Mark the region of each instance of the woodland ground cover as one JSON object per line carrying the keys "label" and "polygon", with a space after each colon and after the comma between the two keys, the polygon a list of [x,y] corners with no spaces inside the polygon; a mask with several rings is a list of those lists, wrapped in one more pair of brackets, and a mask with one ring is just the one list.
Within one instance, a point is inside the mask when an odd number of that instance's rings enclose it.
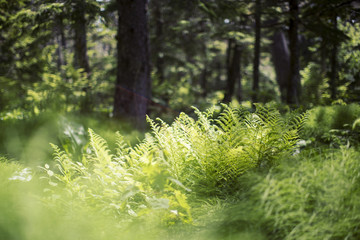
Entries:
{"label": "woodland ground cover", "polygon": [[[358,239],[360,235],[359,223],[360,213],[359,197],[360,168],[358,146],[360,141],[359,120],[360,106],[353,104],[342,106],[316,107],[305,113],[290,113],[282,114],[274,107],[257,105],[255,111],[223,105],[203,112],[195,109],[193,118],[183,112],[170,125],[160,120],[148,120],[151,129],[144,135],[136,131],[126,131],[124,126],[109,122],[106,127],[92,118],[57,117],[55,122],[50,116],[27,119],[16,119],[9,117],[2,121],[2,156],[0,162],[0,239],[212,239]],[[10,138],[10,129],[16,129],[17,139],[23,139],[15,146],[18,141]]]}

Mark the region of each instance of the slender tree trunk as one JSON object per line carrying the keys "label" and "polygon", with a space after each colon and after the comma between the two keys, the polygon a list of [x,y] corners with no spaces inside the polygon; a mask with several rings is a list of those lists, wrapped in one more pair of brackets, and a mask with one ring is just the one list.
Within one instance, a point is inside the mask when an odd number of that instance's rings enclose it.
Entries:
{"label": "slender tree trunk", "polygon": [[74,27],[74,47],[75,49],[74,54],[75,66],[78,68],[83,68],[86,73],[90,73],[90,69],[89,64],[87,52],[86,27],[85,10],[85,4],[84,0],[78,0],[75,6],[75,12],[74,12],[77,17],[74,22],[73,29]]}
{"label": "slender tree trunk", "polygon": [[[334,42],[332,46],[331,54],[331,58],[330,60],[331,64],[330,81],[330,86],[331,98],[332,100],[336,100],[337,94],[336,90],[337,88],[337,54],[338,50],[337,49],[338,47],[336,42]],[[332,21],[333,21],[334,28],[338,29],[337,28],[337,15],[335,14]]]}
{"label": "slender tree trunk", "polygon": [[164,39],[163,30],[163,16],[161,8],[161,5],[159,1],[153,1],[154,9],[155,27],[156,41],[154,42],[155,46],[154,45],[155,54],[156,58],[155,59],[156,74],[160,84],[164,82],[165,77],[164,76],[164,58],[163,43]]}
{"label": "slender tree trunk", "polygon": [[65,50],[66,52],[66,40],[64,30],[63,18],[60,16],[57,20],[55,28],[55,32],[56,34],[55,39],[58,46],[56,53],[58,57],[57,62],[58,71],[61,72],[61,68],[62,66],[67,64],[66,59]]}
{"label": "slender tree trunk", "polygon": [[[73,27],[74,31],[74,63],[76,68],[82,68],[87,74],[88,77],[90,73],[90,68],[88,59],[87,50],[87,44],[86,31],[87,27],[85,15],[85,0],[78,0],[75,5],[74,16],[76,16],[76,19],[74,19]],[[81,113],[88,113],[92,111],[92,102],[90,98],[90,88],[89,84],[86,86],[84,86],[83,90],[85,94],[84,98],[80,101],[80,109]]]}
{"label": "slender tree trunk", "polygon": [[204,67],[201,74],[200,84],[202,92],[201,91],[201,96],[204,97],[208,96],[207,95],[207,77],[208,69],[207,62],[205,62],[204,65]]}
{"label": "slender tree trunk", "polygon": [[274,66],[276,74],[276,79],[279,86],[281,96],[281,101],[284,103],[286,103],[287,82],[288,84],[290,73],[289,75],[290,61],[290,55],[286,39],[284,32],[280,31],[276,31],[273,37],[272,50],[272,59]]}
{"label": "slender tree trunk", "polygon": [[66,65],[67,65],[66,52],[67,46],[65,32],[64,26],[63,17],[60,17],[59,19],[59,23],[60,39],[61,47],[63,59],[63,64]]}
{"label": "slender tree trunk", "polygon": [[289,34],[290,62],[290,74],[288,83],[287,94],[287,103],[290,105],[299,105],[300,87],[300,63],[299,58],[300,56],[299,51],[298,34],[299,12],[298,0],[289,0],[290,12]]}
{"label": "slender tree trunk", "polygon": [[241,72],[241,57],[238,59],[240,60],[239,65],[239,76],[237,78],[237,86],[236,97],[239,103],[242,102],[243,98],[242,90],[242,86],[241,77],[242,79]]}
{"label": "slender tree trunk", "polygon": [[57,67],[59,72],[61,72],[61,68],[64,64],[63,52],[61,42],[61,40],[59,40],[59,36],[60,35],[56,34],[55,39],[56,43],[58,46],[56,50],[57,60]]}
{"label": "slender tree trunk", "polygon": [[255,11],[255,40],[254,51],[253,72],[253,76],[252,97],[252,102],[255,103],[258,101],[259,81],[259,75],[260,55],[260,51],[261,31],[261,0],[256,0]]}
{"label": "slender tree trunk", "polygon": [[326,47],[325,40],[323,39],[321,43],[320,50],[321,55],[320,56],[320,62],[321,72],[322,74],[326,74],[327,70],[327,66],[326,61],[327,60]]}
{"label": "slender tree trunk", "polygon": [[147,0],[117,0],[118,8],[118,16],[117,57],[118,62],[117,75],[114,100],[114,117],[131,119],[136,123],[138,127],[143,128],[145,123],[145,117],[147,113],[151,90],[151,85],[149,61],[149,45],[147,19]]}
{"label": "slender tree trunk", "polygon": [[233,39],[229,39],[228,45],[228,49],[227,66],[228,66],[227,73],[227,84],[224,97],[223,102],[227,103],[231,101],[234,94],[236,81],[240,78],[240,66],[241,50],[239,44],[234,41]]}
{"label": "slender tree trunk", "polygon": [[208,81],[207,83],[208,71],[208,64],[209,66],[208,57],[208,51],[207,47],[206,42],[203,42],[202,46],[204,67],[203,68],[201,74],[200,80],[201,94],[202,97],[206,97],[207,95],[207,89]]}
{"label": "slender tree trunk", "polygon": [[216,69],[216,73],[215,86],[216,86],[215,89],[218,90],[222,88],[218,87],[221,85],[221,79],[223,72],[223,67],[220,61],[218,60],[216,60],[215,69]]}

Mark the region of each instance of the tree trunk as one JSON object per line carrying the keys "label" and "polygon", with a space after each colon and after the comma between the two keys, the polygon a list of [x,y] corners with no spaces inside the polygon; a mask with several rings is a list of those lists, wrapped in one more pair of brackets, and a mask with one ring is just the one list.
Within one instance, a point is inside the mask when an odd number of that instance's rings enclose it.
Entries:
{"label": "tree trunk", "polygon": [[290,74],[288,82],[287,91],[287,103],[290,105],[299,105],[300,89],[300,63],[299,58],[300,56],[299,51],[298,34],[299,12],[298,0],[289,0],[290,11],[289,34],[290,61]]}
{"label": "tree trunk", "polygon": [[201,93],[201,97],[205,98],[206,97],[208,92],[207,91],[208,79],[209,66],[208,68],[209,63],[208,58],[208,51],[207,46],[205,40],[202,45],[203,57],[203,62],[204,66],[201,72],[200,81]]}
{"label": "tree trunk", "polygon": [[256,0],[255,11],[255,40],[254,51],[253,72],[253,76],[252,97],[252,102],[255,103],[258,101],[259,81],[259,75],[260,55],[260,51],[261,31],[261,0]]}
{"label": "tree trunk", "polygon": [[118,16],[117,57],[118,62],[114,101],[114,109],[113,113],[115,118],[125,118],[133,120],[140,128],[144,128],[145,118],[148,110],[148,106],[151,90],[151,84],[149,64],[149,45],[148,38],[147,15],[147,0],[117,0],[118,8]]}
{"label": "tree trunk", "polygon": [[75,6],[75,10],[74,14],[76,17],[73,27],[74,29],[74,58],[75,66],[78,68],[83,68],[86,73],[90,73],[90,69],[88,59],[87,50],[86,29],[85,8],[85,4],[84,0],[79,0]]}
{"label": "tree trunk", "polygon": [[163,16],[161,9],[161,5],[159,1],[153,1],[154,10],[155,26],[156,41],[154,42],[155,46],[154,45],[155,54],[156,58],[155,59],[156,75],[159,80],[160,84],[164,82],[165,79],[164,74],[164,55],[163,46],[164,42],[163,29]]}
{"label": "tree trunk", "polygon": [[64,26],[63,17],[60,17],[59,20],[59,25],[60,37],[62,52],[63,60],[63,64],[66,65],[67,65],[66,53],[67,47],[65,32]]}
{"label": "tree trunk", "polygon": [[57,18],[57,23],[55,28],[56,36],[55,35],[56,42],[58,46],[57,50],[56,50],[58,58],[57,61],[58,68],[59,72],[61,72],[61,68],[62,66],[67,64],[65,50],[66,52],[66,40],[65,36],[63,20],[62,16],[61,16]]}
{"label": "tree trunk", "polygon": [[[337,95],[336,91],[337,87],[337,49],[337,44],[334,40],[334,42],[332,46],[330,63],[331,61],[330,83],[330,86],[331,98],[333,101],[336,100]],[[334,28],[337,29],[337,18],[336,14],[335,14],[332,21],[333,21]]]}
{"label": "tree trunk", "polygon": [[[87,77],[90,73],[90,70],[87,52],[87,47],[86,30],[87,26],[85,16],[85,0],[78,0],[75,6],[74,15],[75,17],[73,26],[74,32],[74,63],[76,68],[82,68],[87,73]],[[80,103],[80,109],[81,113],[88,113],[92,111],[92,102],[90,98],[90,86],[89,85],[82,87],[85,94],[83,98]]]}
{"label": "tree trunk", "polygon": [[[241,62],[240,63],[239,66],[240,66],[239,71],[239,75],[237,79],[237,86],[236,97],[239,103],[241,103],[243,99],[242,90],[242,86],[241,77],[242,79],[241,72]],[[240,56],[240,60],[241,61],[241,58]]]}
{"label": "tree trunk", "polygon": [[207,79],[208,69],[207,62],[205,62],[204,67],[201,74],[200,84],[202,92],[201,91],[201,96],[204,97],[208,96],[207,95]]}
{"label": "tree trunk", "polygon": [[231,102],[233,94],[235,89],[235,85],[237,81],[240,77],[240,66],[241,50],[239,44],[234,41],[233,39],[229,39],[228,45],[227,58],[227,84],[224,97],[223,102],[227,103]]}
{"label": "tree trunk", "polygon": [[276,74],[276,79],[279,86],[281,97],[281,101],[286,104],[286,100],[287,84],[289,79],[290,73],[289,75],[290,61],[290,55],[286,39],[284,32],[280,31],[278,31],[274,33],[272,46],[272,59],[274,66]]}

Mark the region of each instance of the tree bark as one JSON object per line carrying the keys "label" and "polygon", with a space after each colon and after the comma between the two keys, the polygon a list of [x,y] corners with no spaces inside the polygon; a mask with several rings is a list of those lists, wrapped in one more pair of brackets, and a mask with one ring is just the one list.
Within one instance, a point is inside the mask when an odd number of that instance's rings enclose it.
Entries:
{"label": "tree bark", "polygon": [[231,102],[235,89],[235,85],[237,81],[240,77],[240,66],[241,50],[240,46],[235,40],[231,39],[230,38],[228,42],[227,59],[227,84],[224,97],[223,102],[227,103]]}
{"label": "tree bark", "polygon": [[[330,61],[331,63],[330,82],[330,86],[331,98],[332,100],[336,100],[337,94],[336,90],[337,88],[337,64],[338,66],[337,59],[337,52],[338,52],[337,48],[337,44],[334,40],[331,51],[331,57]],[[337,29],[337,16],[335,13],[334,16],[332,20],[333,22],[334,28]]]}
{"label": "tree bark", "polygon": [[165,79],[164,74],[164,59],[163,42],[164,38],[163,33],[163,15],[161,10],[161,6],[159,1],[153,1],[154,11],[155,24],[156,44],[154,47],[155,53],[156,58],[155,59],[156,75],[159,80],[160,84],[164,82]]}
{"label": "tree bark", "polygon": [[[86,31],[87,27],[85,15],[85,0],[80,0],[76,2],[74,13],[74,17],[75,17],[73,25],[74,33],[74,63],[76,68],[80,68],[85,70],[83,71],[87,73],[88,77],[90,73],[90,69],[87,52],[87,44]],[[90,87],[88,83],[83,89],[85,95],[80,103],[80,113],[86,114],[92,111],[92,102],[90,98]]]}
{"label": "tree bark", "polygon": [[256,0],[255,11],[255,38],[254,51],[253,72],[253,76],[252,97],[252,103],[256,103],[258,101],[259,81],[259,75],[260,55],[260,51],[261,31],[261,0]]}
{"label": "tree bark", "polygon": [[286,103],[286,99],[287,85],[289,79],[290,73],[289,74],[290,62],[290,55],[289,50],[284,32],[282,31],[278,31],[274,33],[272,47],[272,59],[274,66],[276,74],[276,79],[279,86],[281,97],[280,95],[282,103]]}
{"label": "tree bark", "polygon": [[290,59],[290,71],[287,89],[287,103],[290,105],[299,105],[300,89],[300,65],[299,56],[300,58],[299,50],[298,33],[299,15],[299,11],[298,0],[289,0],[290,13],[289,30],[289,37]]}
{"label": "tree bark", "polygon": [[78,68],[83,68],[86,73],[90,73],[90,69],[89,64],[87,52],[86,28],[85,9],[85,1],[83,0],[79,0],[75,6],[75,10],[74,14],[76,19],[75,19],[73,27],[74,29],[74,47],[75,49],[74,54],[75,66]]}
{"label": "tree bark", "polygon": [[201,74],[200,82],[201,90],[202,90],[201,95],[202,97],[206,97],[207,95],[207,79],[208,69],[207,62],[205,62],[204,65],[204,67]]}
{"label": "tree bark", "polygon": [[136,123],[138,127],[143,128],[145,124],[145,118],[147,113],[151,90],[151,85],[149,61],[149,45],[147,19],[147,0],[117,0],[118,8],[118,15],[117,56],[118,62],[114,101],[114,108],[113,113],[115,118],[124,118],[132,120]]}
{"label": "tree bark", "polygon": [[57,18],[56,30],[56,34],[55,39],[56,37],[56,42],[58,45],[57,52],[58,58],[57,60],[58,70],[61,71],[61,66],[66,65],[67,65],[65,50],[66,52],[66,39],[64,29],[63,17],[61,16]]}

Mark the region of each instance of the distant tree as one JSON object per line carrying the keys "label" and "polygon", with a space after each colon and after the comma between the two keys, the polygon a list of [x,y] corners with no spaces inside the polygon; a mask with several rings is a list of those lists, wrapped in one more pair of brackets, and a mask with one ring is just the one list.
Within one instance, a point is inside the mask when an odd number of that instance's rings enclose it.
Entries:
{"label": "distant tree", "polygon": [[[338,63],[337,59],[338,55],[338,48],[339,42],[338,44],[335,40],[332,44],[331,51],[330,62],[331,66],[330,77],[330,87],[331,99],[335,100],[337,97],[337,75],[338,75],[337,71],[338,71],[337,67]],[[337,25],[338,23],[337,19],[337,15],[335,12],[333,18],[332,16],[332,21],[334,29],[336,30],[338,29]]]}
{"label": "distant tree", "polygon": [[256,0],[255,3],[255,39],[254,50],[253,71],[253,76],[252,97],[252,102],[255,103],[258,101],[259,83],[259,75],[260,57],[260,53],[261,33],[261,0]]}
{"label": "distant tree", "polygon": [[223,101],[224,102],[226,103],[231,102],[232,97],[234,94],[236,81],[240,83],[239,77],[240,79],[240,68],[241,52],[241,48],[239,44],[233,39],[229,39],[228,41],[227,56],[227,84],[225,89],[225,93]]}
{"label": "distant tree", "polygon": [[299,4],[298,0],[289,0],[289,9],[290,13],[289,28],[289,38],[290,60],[290,70],[287,88],[287,103],[291,105],[296,104],[294,105],[299,105],[300,89],[301,85],[300,84],[300,56],[298,36],[299,20]]}
{"label": "distant tree", "polygon": [[[73,3],[69,1],[65,3],[68,9],[69,13],[68,13],[72,21],[72,27],[74,34],[73,38],[74,42],[74,64],[76,68],[84,69],[84,71],[87,75],[88,80],[90,81],[90,76],[91,70],[89,62],[88,51],[87,31],[89,23],[99,14],[100,8],[96,0],[78,0]],[[89,82],[83,89],[85,95],[80,104],[80,111],[83,113],[88,113],[92,111],[92,102],[90,94],[91,90]]]}
{"label": "distant tree", "polygon": [[90,69],[88,57],[87,52],[87,40],[86,36],[87,30],[87,22],[85,17],[86,5],[86,1],[84,0],[77,0],[74,5],[74,8],[72,12],[73,19],[74,41],[74,60],[75,66],[79,68],[83,68],[85,72],[89,74],[90,73]]}
{"label": "distant tree", "polygon": [[124,118],[133,119],[139,127],[142,127],[148,110],[148,101],[150,97],[151,85],[149,62],[149,48],[147,18],[147,0],[118,0],[118,15],[117,58],[118,62],[116,83],[115,87],[114,106],[113,113],[115,118]]}
{"label": "distant tree", "polygon": [[154,40],[151,44],[152,44],[152,50],[153,48],[152,56],[153,54],[155,59],[154,61],[154,65],[156,72],[156,76],[158,79],[160,84],[164,82],[165,78],[164,73],[164,31],[163,8],[163,5],[161,1],[157,0],[158,1],[152,1],[150,2],[151,6],[153,22],[154,22],[155,33]]}
{"label": "distant tree", "polygon": [[58,46],[57,50],[57,57],[58,55],[57,63],[58,71],[61,71],[61,67],[64,65],[67,65],[66,53],[67,47],[67,40],[65,35],[65,31],[64,16],[62,15],[58,15],[55,21],[54,28],[55,36],[55,41]]}
{"label": "distant tree", "polygon": [[287,86],[287,85],[289,77],[289,69],[290,55],[286,37],[284,32],[281,30],[277,30],[279,31],[275,31],[272,37],[272,43],[271,47],[272,59],[273,62],[276,75],[276,79],[279,86],[280,92],[280,97],[282,102],[286,104]]}

